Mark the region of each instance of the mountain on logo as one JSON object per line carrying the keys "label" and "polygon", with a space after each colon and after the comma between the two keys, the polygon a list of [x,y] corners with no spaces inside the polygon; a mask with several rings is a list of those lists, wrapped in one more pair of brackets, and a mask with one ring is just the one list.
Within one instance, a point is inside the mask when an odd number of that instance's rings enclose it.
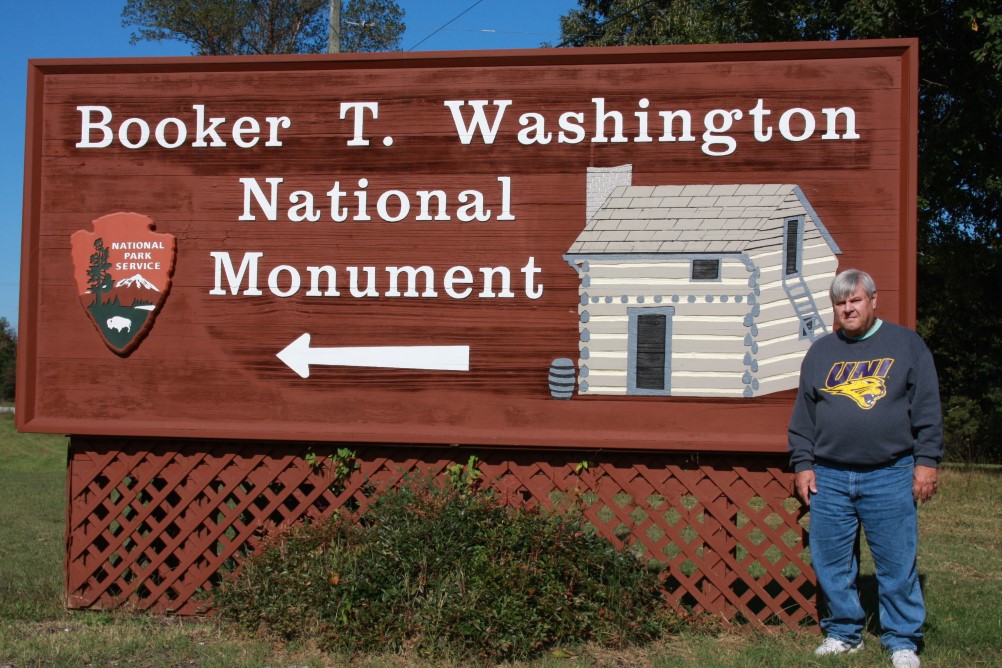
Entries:
{"label": "mountain on logo", "polygon": [[152,283],[139,274],[134,275],[134,276],[120,280],[115,283],[115,288],[126,287],[136,287],[142,289],[151,290],[157,292],[161,291]]}
{"label": "mountain on logo", "polygon": [[132,276],[116,281],[113,288],[107,293],[106,301],[115,301],[122,306],[130,306],[138,308],[144,308],[159,303],[161,290],[154,284],[139,273]]}

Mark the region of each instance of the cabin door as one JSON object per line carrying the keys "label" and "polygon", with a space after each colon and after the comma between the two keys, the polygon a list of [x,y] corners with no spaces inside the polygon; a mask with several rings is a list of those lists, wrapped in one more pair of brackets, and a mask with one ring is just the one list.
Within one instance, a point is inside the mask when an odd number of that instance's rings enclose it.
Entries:
{"label": "cabin door", "polygon": [[671,348],[672,320],[675,309],[671,307],[641,307],[629,308],[628,394],[638,395],[663,395],[667,396],[671,394]]}

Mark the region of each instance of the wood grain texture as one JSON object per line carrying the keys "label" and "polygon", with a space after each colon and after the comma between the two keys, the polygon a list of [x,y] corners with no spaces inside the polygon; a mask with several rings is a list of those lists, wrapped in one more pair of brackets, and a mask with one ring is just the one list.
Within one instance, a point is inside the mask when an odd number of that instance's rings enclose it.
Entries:
{"label": "wood grain texture", "polygon": [[[578,357],[578,277],[562,257],[584,228],[586,168],[632,164],[635,182],[647,184],[786,183],[799,184],[843,252],[839,264],[871,270],[881,291],[882,318],[914,323],[914,217],[913,67],[914,40],[829,45],[520,51],[501,53],[311,57],[70,61],[31,61],[30,77],[19,371],[18,426],[24,430],[96,435],[483,444],[526,446],[783,451],[791,393],[753,399],[582,397],[560,402],[549,397],[546,374],[553,358]],[[177,240],[177,260],[168,297],[144,341],[125,358],[110,353],[79,303],[70,263],[70,236],[103,215],[120,211],[143,213]],[[470,346],[469,372],[317,367],[301,379],[275,355],[305,331],[317,346]],[[581,113],[588,138],[595,133],[596,97],[622,114],[624,142],[521,144],[517,134],[541,117],[555,134],[561,113]],[[510,100],[493,143],[461,143],[446,100]],[[124,148],[117,134],[120,121],[134,116],[147,120],[153,133],[162,118],[175,118],[187,125],[188,140],[176,148]],[[246,253],[258,253],[258,296],[218,292],[214,253],[228,253],[236,269]],[[640,99],[646,99],[651,136],[660,137],[659,111],[686,109],[692,115],[694,142],[638,142]],[[237,148],[230,133],[237,118],[283,117],[291,120],[277,147]],[[703,116],[715,109],[743,109],[728,134],[738,142],[733,154],[715,157],[703,152]],[[436,296],[390,297],[388,267],[429,267]],[[115,137],[108,148],[80,148],[82,106],[106,106]],[[250,204],[257,220],[239,220],[246,209],[244,178],[268,188],[267,178],[281,178],[277,220],[265,220],[260,205]],[[824,141],[822,108],[853,107],[859,140]],[[809,140],[794,142],[779,139],[779,116],[794,107],[812,113],[820,126]],[[364,122],[369,146],[347,146],[354,135],[351,120],[341,118],[341,102],[379,102],[379,117]],[[367,191],[369,220],[331,221],[330,189],[344,190],[342,205],[357,213],[356,191]],[[417,221],[417,192],[443,190],[450,220]],[[219,118],[224,147],[192,147],[198,104],[207,118]],[[482,267],[508,269],[512,296],[482,299]],[[492,216],[485,222],[458,220],[462,191],[478,191]],[[373,267],[377,296],[352,297],[349,278],[349,268]],[[334,267],[338,295],[310,295],[310,267]],[[470,297],[452,299],[445,291],[446,274],[458,266],[470,270]],[[311,193],[321,220],[291,222],[290,196],[301,202]],[[762,99],[774,139],[757,142],[750,110]],[[404,196],[413,210],[396,223],[380,219],[376,200],[389,190],[384,213],[394,218]],[[530,298],[522,269],[532,261],[541,297]],[[166,124],[163,133],[172,142],[178,125]],[[511,178],[507,203],[499,177]],[[290,290],[293,272],[303,281],[299,291]],[[506,203],[515,220],[498,219]],[[138,123],[124,137],[138,141]]]}

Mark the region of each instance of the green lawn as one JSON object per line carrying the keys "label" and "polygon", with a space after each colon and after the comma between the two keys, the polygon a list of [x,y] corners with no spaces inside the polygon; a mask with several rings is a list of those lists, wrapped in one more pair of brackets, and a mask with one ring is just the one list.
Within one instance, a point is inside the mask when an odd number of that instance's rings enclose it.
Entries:
{"label": "green lawn", "polygon": [[[279,646],[264,639],[247,638],[217,621],[116,613],[68,612],[62,608],[62,587],[66,438],[15,433],[10,413],[0,417],[0,666],[210,666],[214,667],[307,666],[365,666],[408,667],[429,665],[429,659],[403,656],[347,657],[326,655],[306,646]],[[1002,470],[949,468],[942,471],[940,495],[921,509],[922,539],[920,561],[929,612],[923,666],[946,668],[1002,665]],[[810,653],[819,638],[809,632],[797,633],[780,630],[768,635],[746,627],[706,625],[677,637],[627,652],[613,652],[593,647],[573,647],[531,664],[533,668],[604,666],[676,668],[832,666],[890,666],[875,636],[867,637],[867,649],[854,657],[817,660]],[[864,576],[872,576],[872,565],[864,558]]]}
{"label": "green lawn", "polygon": [[61,612],[62,581],[59,566],[62,562],[63,544],[66,439],[42,435],[17,434],[13,427],[13,414],[3,412],[0,416],[0,619],[6,624],[8,620],[36,621],[59,616]]}

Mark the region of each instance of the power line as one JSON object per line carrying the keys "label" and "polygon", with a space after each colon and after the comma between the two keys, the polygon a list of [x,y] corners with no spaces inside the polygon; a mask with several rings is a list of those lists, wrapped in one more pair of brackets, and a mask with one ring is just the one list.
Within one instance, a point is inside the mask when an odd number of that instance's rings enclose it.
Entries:
{"label": "power line", "polygon": [[[452,33],[484,33],[502,35],[530,36],[545,37],[552,37],[559,34],[551,31],[504,30],[489,28],[455,28],[451,29],[440,29]],[[414,26],[409,24],[408,29],[413,28],[423,28],[427,26],[420,25]]]}
{"label": "power line", "polygon": [[412,51],[426,41],[468,12],[481,3],[484,0],[477,0],[475,2],[462,12],[435,30],[424,38],[408,49],[408,51]]}

